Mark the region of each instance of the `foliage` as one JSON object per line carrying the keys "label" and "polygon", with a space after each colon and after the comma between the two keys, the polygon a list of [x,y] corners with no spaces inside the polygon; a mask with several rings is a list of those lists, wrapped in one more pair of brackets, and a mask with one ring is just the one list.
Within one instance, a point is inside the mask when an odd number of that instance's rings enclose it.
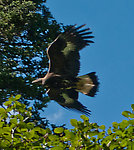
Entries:
{"label": "foliage", "polygon": [[40,106],[45,106],[42,101],[46,103],[48,100],[44,94],[45,90],[40,86],[33,86],[31,83],[35,78],[42,77],[46,74],[46,71],[48,67],[48,59],[46,55],[46,48],[48,47],[48,43],[52,42],[57,35],[60,31],[60,26],[52,16],[48,9],[45,5],[44,0],[37,1],[33,0],[0,0],[0,59],[0,93],[1,103],[8,97],[12,94],[16,95],[17,93],[22,94],[21,101],[28,104],[26,100],[37,100]]}
{"label": "foliage", "polygon": [[32,113],[34,117],[30,118],[41,122],[43,118],[40,117],[40,110],[43,110],[49,100],[47,96],[44,93],[47,91],[41,86],[33,85],[31,82],[36,78],[42,77],[46,74],[48,66],[48,59],[46,55],[46,49],[49,43],[51,43],[59,33],[61,31],[60,26],[52,16],[48,9],[45,5],[45,0],[0,0],[0,96],[1,102],[0,100],[0,105],[9,97],[12,95],[20,94],[22,95],[20,101],[28,107],[32,102],[33,108]]}
{"label": "foliage", "polygon": [[[46,91],[40,86],[32,85],[31,81],[35,78],[43,77],[45,74],[48,67],[48,60],[46,56],[46,48],[48,47],[48,43],[52,42],[61,30],[61,24],[58,24],[45,5],[45,0],[0,0],[0,106],[0,149],[10,150],[21,149],[49,149],[58,150],[69,149],[71,150],[80,149],[84,150],[89,149],[93,150],[104,149],[108,150],[117,149],[134,149],[134,112],[134,103],[132,106],[133,112],[125,111],[121,114],[127,118],[127,119],[119,123],[113,121],[113,125],[106,131],[104,124],[100,126],[95,123],[90,123],[88,118],[83,115],[81,117],[84,121],[78,121],[72,118],[71,123],[74,128],[69,130],[63,126],[57,127],[53,125],[52,129],[48,127],[48,123],[46,119],[40,117],[40,112],[49,100],[44,93]],[[33,100],[33,107],[30,107],[28,100]],[[10,97],[9,100],[5,101],[12,93],[15,97]],[[18,93],[22,95],[15,95]]]}
{"label": "foliage", "polygon": [[16,95],[18,96],[8,98],[10,99],[5,102],[3,108],[0,108],[0,148],[8,150],[15,149],[19,150],[20,149],[45,149],[60,150],[67,149],[74,150],[78,149],[86,150],[90,149],[91,150],[97,150],[101,149],[108,150],[114,150],[112,149],[118,150],[125,149],[132,150],[134,147],[134,103],[132,106],[132,112],[128,111],[125,111],[121,114],[127,118],[119,123],[113,122],[112,126],[106,131],[104,124],[100,126],[98,124],[89,122],[89,118],[81,114],[81,119],[84,121],[78,121],[75,119],[71,119],[71,125],[75,128],[71,129],[67,129],[64,127],[55,127],[53,131],[51,128],[38,126],[33,122],[28,121],[32,115],[31,111],[32,107],[26,108],[26,105],[19,102],[20,95]]}

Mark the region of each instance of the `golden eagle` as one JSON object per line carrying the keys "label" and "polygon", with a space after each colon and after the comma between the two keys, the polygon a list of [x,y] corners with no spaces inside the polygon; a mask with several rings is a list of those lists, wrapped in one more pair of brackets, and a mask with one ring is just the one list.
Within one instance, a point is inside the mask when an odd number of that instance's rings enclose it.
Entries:
{"label": "golden eagle", "polygon": [[80,29],[86,25],[82,25],[78,27],[72,26],[67,29],[56,38],[50,45],[47,50],[47,54],[50,61],[49,65],[49,69],[47,73],[44,78],[40,78],[31,82],[33,83],[41,81],[43,86],[47,89],[47,93],[51,100],[55,100],[57,102],[62,106],[65,108],[73,109],[81,112],[87,115],[90,115],[90,110],[89,110],[78,101],[78,93],[80,92],[84,94],[89,96],[94,97],[95,93],[97,92],[99,83],[97,77],[94,72],[92,72],[82,76],[77,76],[79,72],[80,66],[80,60],[79,51],[90,43],[94,43],[91,39],[94,37],[90,35],[93,33],[89,31],[90,29],[88,28],[84,29]]}

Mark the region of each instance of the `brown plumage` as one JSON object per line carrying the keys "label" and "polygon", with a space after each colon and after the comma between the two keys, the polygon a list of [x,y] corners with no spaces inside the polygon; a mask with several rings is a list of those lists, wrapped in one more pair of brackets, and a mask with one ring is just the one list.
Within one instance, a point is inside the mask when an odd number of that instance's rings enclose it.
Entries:
{"label": "brown plumage", "polygon": [[49,69],[47,73],[44,78],[40,78],[31,82],[33,83],[41,81],[44,86],[47,90],[48,95],[51,99],[56,101],[62,106],[66,108],[73,109],[74,109],[88,115],[90,114],[90,110],[89,110],[79,102],[78,101],[78,93],[80,92],[86,95],[93,97],[96,93],[97,92],[99,83],[96,74],[95,76],[95,72],[89,73],[85,75],[77,77],[78,73],[79,73],[80,65],[79,58],[80,60],[79,51],[82,49],[86,46],[93,42],[91,39],[93,38],[92,33],[89,28],[88,28],[81,30],[80,29],[86,25],[82,25],[78,27],[72,26],[70,27],[58,36],[50,45],[47,50],[47,54],[50,61],[49,65]]}

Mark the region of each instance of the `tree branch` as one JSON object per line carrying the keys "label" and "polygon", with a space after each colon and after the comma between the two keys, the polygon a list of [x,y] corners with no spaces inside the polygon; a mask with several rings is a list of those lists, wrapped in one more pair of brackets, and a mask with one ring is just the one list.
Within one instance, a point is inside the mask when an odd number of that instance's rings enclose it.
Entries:
{"label": "tree branch", "polygon": [[2,45],[6,45],[17,46],[33,46],[33,44],[23,43],[10,43],[2,41],[0,41],[1,46]]}

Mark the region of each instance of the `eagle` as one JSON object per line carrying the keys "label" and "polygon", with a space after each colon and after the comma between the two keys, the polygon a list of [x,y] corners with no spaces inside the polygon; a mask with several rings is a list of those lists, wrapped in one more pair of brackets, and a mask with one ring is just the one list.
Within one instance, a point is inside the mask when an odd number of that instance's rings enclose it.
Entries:
{"label": "eagle", "polygon": [[91,33],[90,28],[83,28],[86,24],[76,27],[76,25],[72,26],[70,26],[55,39],[49,46],[47,50],[47,55],[49,59],[49,68],[47,74],[42,78],[37,79],[32,82],[32,83],[41,82],[44,87],[47,91],[47,93],[51,100],[54,100],[63,107],[66,108],[78,111],[84,114],[89,116],[91,111],[85,106],[81,104],[78,100],[79,91],[80,92],[93,98],[98,90],[99,81],[98,83],[98,77],[96,76],[96,72],[92,72],[85,75],[79,76],[78,75],[80,68],[80,56],[79,51],[91,44],[89,43],[94,43],[91,39],[95,37],[93,36],[92,35],[92,31]]}

